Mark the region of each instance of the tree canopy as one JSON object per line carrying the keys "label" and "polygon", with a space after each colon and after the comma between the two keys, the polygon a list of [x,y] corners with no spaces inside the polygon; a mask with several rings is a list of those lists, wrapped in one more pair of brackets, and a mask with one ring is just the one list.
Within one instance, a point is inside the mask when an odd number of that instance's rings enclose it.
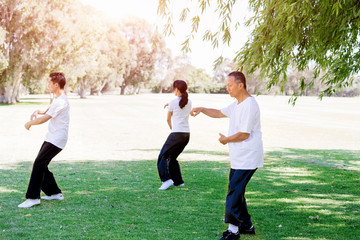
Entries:
{"label": "tree canopy", "polygon": [[[219,27],[213,26],[204,33],[203,39],[211,42],[214,48],[221,42],[230,45],[233,34],[244,34],[240,30],[239,16],[245,2],[249,4],[252,14],[245,24],[251,26],[252,32],[246,44],[238,50],[233,62],[220,56],[211,77],[205,70],[194,67],[186,55],[172,57],[171,50],[166,47],[164,35],[159,33],[154,26],[140,18],[110,19],[101,12],[76,0],[0,0],[0,103],[12,104],[18,102],[22,93],[45,93],[49,73],[56,71],[64,72],[68,82],[66,91],[77,92],[81,98],[86,97],[86,93],[96,94],[120,88],[120,94],[140,92],[140,88],[151,89],[155,92],[168,92],[172,90],[172,82],[176,79],[182,79],[188,82],[190,92],[211,92],[222,93],[226,92],[224,80],[229,72],[237,68],[246,73],[250,94],[279,94],[292,95],[293,103],[299,95],[326,95],[351,96],[360,95],[360,76],[355,74],[359,72],[359,35],[360,7],[358,1],[350,0],[327,1],[253,0],[222,0],[212,1],[208,0],[176,1],[183,6],[190,5],[178,14],[181,21],[190,20],[190,33],[183,45],[183,51],[189,51],[192,39],[196,33],[201,32],[200,21],[206,12],[213,12],[219,16]],[[173,12],[169,11],[171,0],[159,0],[159,12],[168,19],[169,24],[165,29],[168,35],[172,33]]]}
{"label": "tree canopy", "polygon": [[161,59],[156,55],[160,52],[167,52],[163,35],[158,33],[144,19],[127,19],[119,20],[109,19],[100,12],[91,7],[82,5],[79,1],[67,0],[0,0],[0,103],[12,104],[18,102],[21,90],[32,93],[45,93],[46,81],[50,72],[59,71],[64,72],[68,82],[67,86],[70,91],[75,91],[83,98],[90,89],[92,93],[98,93],[107,88],[121,87],[121,93],[125,94],[125,88],[130,87],[138,89],[140,85],[150,82],[154,74],[154,67]]}
{"label": "tree canopy", "polygon": [[[251,34],[245,45],[238,51],[234,60],[238,69],[251,74],[259,71],[260,78],[266,81],[267,89],[280,85],[283,92],[288,78],[289,68],[297,69],[300,73],[313,68],[313,76],[309,80],[304,76],[297,76],[299,91],[293,94],[293,104],[297,97],[302,95],[314,86],[315,81],[319,81],[327,87],[318,93],[320,98],[325,95],[331,95],[341,88],[351,86],[353,82],[353,76],[360,71],[360,38],[359,34],[360,24],[360,0],[310,0],[306,1],[286,0],[248,0],[252,16],[244,24],[252,29]],[[231,33],[238,29],[240,22],[233,22],[232,17],[236,12],[235,4],[243,4],[245,1],[233,0],[199,0],[197,9],[187,7],[180,11],[180,20],[184,21],[190,17],[192,31],[184,42],[183,47],[184,51],[189,51],[189,43],[194,34],[198,31],[202,14],[213,9],[219,20],[218,31],[213,32],[209,30],[204,32],[203,39],[211,42],[215,48],[221,40],[224,44],[231,44]],[[159,0],[158,12],[168,20],[165,29],[165,34],[173,34],[172,22],[174,13],[169,10],[170,0]],[[217,63],[221,63],[221,56]]]}

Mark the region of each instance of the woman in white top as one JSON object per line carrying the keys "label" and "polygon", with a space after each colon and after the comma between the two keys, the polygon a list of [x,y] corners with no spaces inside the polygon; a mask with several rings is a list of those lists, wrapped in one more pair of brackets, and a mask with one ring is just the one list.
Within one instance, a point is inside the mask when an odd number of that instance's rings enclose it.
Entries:
{"label": "woman in white top", "polygon": [[177,158],[184,149],[187,144],[188,144],[190,136],[190,132],[188,120],[191,109],[191,101],[188,99],[187,86],[186,82],[182,80],[176,80],[173,84],[173,88],[174,92],[177,97],[169,103],[164,106],[168,106],[167,122],[172,132],[168,137],[161,150],[158,159],[157,165],[160,178],[162,182],[162,186],[158,190],[165,190],[173,185],[178,186],[184,186],[184,182],[182,178],[179,164]]}

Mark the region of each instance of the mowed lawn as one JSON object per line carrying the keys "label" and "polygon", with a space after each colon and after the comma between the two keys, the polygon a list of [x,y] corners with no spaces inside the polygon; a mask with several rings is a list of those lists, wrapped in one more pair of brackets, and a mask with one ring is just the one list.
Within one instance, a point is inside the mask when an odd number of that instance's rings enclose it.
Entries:
{"label": "mowed lawn", "polygon": [[[0,226],[2,239],[157,239],[218,239],[227,226],[223,223],[224,205],[229,164],[225,162],[207,161],[182,161],[181,165],[186,187],[173,187],[166,191],[156,190],[159,186],[155,160],[147,161],[91,161],[71,163],[61,162],[53,162],[51,167],[65,196],[65,201],[42,201],[41,205],[28,209],[20,209],[16,207],[23,199],[29,175],[30,163],[21,163],[12,169],[0,170],[0,188],[1,194],[0,205],[1,219]],[[358,165],[359,151],[309,151],[288,149],[284,151],[273,151],[266,154],[266,164],[264,168],[257,171],[248,186],[246,195],[249,209],[257,232],[255,236],[241,236],[245,239],[360,239],[360,186],[359,171],[349,171],[333,166],[320,166],[315,162],[311,163],[302,161],[316,155],[325,162],[328,154],[346,157],[349,165]],[[211,152],[201,154],[223,154]]]}
{"label": "mowed lawn", "polygon": [[[227,119],[211,119],[201,116],[190,120],[192,130],[190,143],[179,159],[185,182],[185,187],[174,187],[166,191],[157,191],[160,184],[157,173],[156,162],[157,155],[169,131],[166,126],[164,105],[173,95],[149,95],[140,96],[112,96],[90,97],[84,101],[71,97],[72,115],[68,146],[49,165],[66,197],[64,201],[42,201],[41,205],[28,209],[20,209],[16,206],[23,201],[31,170],[31,166],[46,132],[46,125],[33,127],[29,133],[22,127],[34,109],[47,107],[47,97],[32,98],[17,106],[0,106],[1,134],[0,143],[0,239],[219,239],[226,226],[223,222],[229,168],[227,148],[217,142],[218,132],[227,133]],[[359,128],[355,127],[360,115],[355,109],[360,99],[329,99],[322,102],[307,97],[294,108],[286,104],[286,99],[260,96],[258,101],[261,108],[265,150],[265,166],[257,171],[248,186],[246,198],[257,234],[253,236],[242,235],[241,239],[360,239],[360,171]],[[232,101],[224,95],[193,95],[193,106],[205,106],[219,108]]]}

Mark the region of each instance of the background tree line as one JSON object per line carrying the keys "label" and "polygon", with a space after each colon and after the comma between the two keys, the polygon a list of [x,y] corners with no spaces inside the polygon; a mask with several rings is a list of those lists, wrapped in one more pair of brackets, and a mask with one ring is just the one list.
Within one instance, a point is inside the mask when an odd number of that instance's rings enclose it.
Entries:
{"label": "background tree line", "polygon": [[144,20],[135,18],[127,19],[118,22],[109,20],[94,8],[82,5],[79,1],[67,0],[2,0],[0,4],[0,99],[1,103],[14,103],[19,101],[20,91],[24,90],[30,93],[43,93],[46,89],[46,82],[51,71],[59,71],[64,72],[68,80],[68,90],[77,92],[83,98],[89,90],[94,94],[116,86],[121,88],[122,95],[129,86],[139,88],[141,84],[147,84],[152,78],[156,62],[161,58],[157,56],[165,51],[164,38],[158,33]]}
{"label": "background tree line", "polygon": [[[153,92],[170,92],[172,82],[176,79],[185,79],[188,83],[190,93],[226,93],[225,79],[228,73],[238,66],[227,59],[223,59],[222,63],[217,65],[211,77],[205,70],[194,67],[186,55],[172,57],[171,50],[166,47],[164,36],[155,30],[154,26],[139,18],[129,18],[117,21],[109,19],[100,12],[89,6],[84,6],[79,1],[68,0],[0,0],[0,102],[10,104],[18,102],[22,92],[33,94],[38,93],[45,93],[49,73],[55,71],[64,72],[68,80],[67,91],[76,92],[83,98],[87,93],[98,94],[111,90],[118,89],[120,94],[137,93],[143,88],[152,89]],[[316,95],[325,89],[321,82],[314,82],[312,78],[313,70],[309,69],[300,73],[295,69],[289,69],[287,73],[288,81],[279,83],[268,90],[268,81],[255,71],[248,74],[248,87],[251,93],[274,94],[272,93],[291,95],[298,92],[301,88],[299,78],[314,86],[302,95]],[[359,79],[355,78],[354,84],[351,88],[341,89],[336,93],[342,96],[354,96],[359,95]]]}

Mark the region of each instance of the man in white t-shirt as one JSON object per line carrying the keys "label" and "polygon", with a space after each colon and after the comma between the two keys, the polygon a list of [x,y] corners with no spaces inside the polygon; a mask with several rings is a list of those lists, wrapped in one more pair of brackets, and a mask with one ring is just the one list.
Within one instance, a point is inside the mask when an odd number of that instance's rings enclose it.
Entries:
{"label": "man in white t-shirt", "polygon": [[246,89],[246,80],[244,74],[240,72],[233,72],[228,75],[227,85],[227,89],[231,97],[235,97],[236,101],[228,106],[220,110],[200,107],[191,110],[191,115],[195,116],[202,112],[209,117],[218,118],[228,117],[230,119],[228,136],[221,134],[219,139],[220,143],[229,145],[229,154],[231,166],[229,177],[229,186],[226,201],[225,218],[225,222],[230,224],[228,230],[223,233],[222,239],[232,240],[240,238],[240,234],[255,234],[255,229],[252,223],[250,214],[248,213],[245,195],[245,189],[247,184],[258,167],[263,167],[263,152],[262,137],[260,119],[260,111],[257,103],[254,97],[249,94]]}
{"label": "man in white t-shirt", "polygon": [[[51,93],[55,94],[55,99],[49,108],[44,111],[36,110],[31,116],[30,120],[25,125],[25,127],[28,131],[32,125],[38,125],[49,121],[48,130],[45,140],[34,163],[26,195],[26,200],[17,207],[28,208],[40,204],[40,194],[41,190],[47,195],[41,198],[47,200],[63,200],[64,198],[58,186],[52,173],[49,171],[48,166],[50,162],[65,146],[68,138],[69,118],[69,103],[67,97],[64,93],[64,88],[66,81],[64,74],[56,72],[50,74],[50,79],[48,83],[48,87]],[[45,116],[38,117],[38,115],[43,115]]]}

